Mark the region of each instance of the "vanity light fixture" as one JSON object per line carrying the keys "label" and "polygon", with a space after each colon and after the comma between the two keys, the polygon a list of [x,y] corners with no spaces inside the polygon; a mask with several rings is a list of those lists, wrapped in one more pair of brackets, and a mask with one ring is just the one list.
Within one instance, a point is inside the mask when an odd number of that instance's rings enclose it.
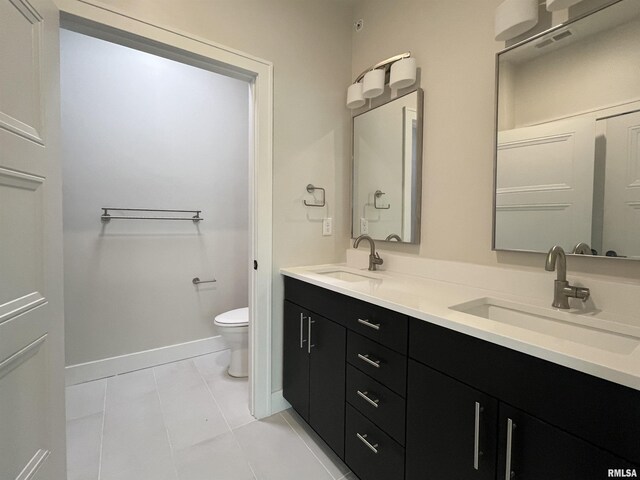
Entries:
{"label": "vanity light fixture", "polygon": [[538,0],[504,0],[497,8],[495,12],[495,40],[500,41],[504,41],[509,40],[518,36],[534,27],[538,22],[539,18],[538,7]]}
{"label": "vanity light fixture", "polygon": [[359,108],[365,104],[365,100],[363,94],[363,86],[361,82],[356,82],[348,87],[347,96],[347,107],[351,109]]}
{"label": "vanity light fixture", "polygon": [[385,69],[375,69],[366,73],[364,77],[362,86],[363,96],[366,98],[374,98],[382,94],[384,90],[385,80]]}
{"label": "vanity light fixture", "polygon": [[417,66],[416,59],[411,57],[404,58],[396,62],[391,65],[389,85],[391,89],[398,89],[405,88],[415,83]]}
{"label": "vanity light fixture", "polygon": [[384,91],[387,78],[389,79],[389,85],[391,89],[396,90],[408,87],[414,84],[416,80],[416,60],[412,57],[410,52],[406,52],[389,58],[378,63],[370,67],[360,74],[353,83],[348,87],[347,94],[347,107],[351,109],[359,108],[364,105],[366,98],[374,98],[382,94]]}

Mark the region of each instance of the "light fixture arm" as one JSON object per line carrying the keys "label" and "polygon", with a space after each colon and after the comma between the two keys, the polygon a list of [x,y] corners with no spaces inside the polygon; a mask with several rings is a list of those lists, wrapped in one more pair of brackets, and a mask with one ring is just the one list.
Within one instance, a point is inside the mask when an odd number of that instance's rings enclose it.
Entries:
{"label": "light fixture arm", "polygon": [[385,68],[398,61],[402,59],[411,57],[411,52],[404,52],[406,53],[399,54],[384,60],[368,68],[361,73],[356,79],[353,83],[356,83],[361,81],[367,73],[373,70],[385,67]]}

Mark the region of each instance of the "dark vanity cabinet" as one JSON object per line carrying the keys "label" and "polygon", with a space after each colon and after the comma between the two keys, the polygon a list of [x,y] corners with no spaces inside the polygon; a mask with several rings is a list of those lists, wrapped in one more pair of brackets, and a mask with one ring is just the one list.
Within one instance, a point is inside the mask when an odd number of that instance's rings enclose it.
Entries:
{"label": "dark vanity cabinet", "polygon": [[362,480],[400,480],[404,479],[408,316],[323,289],[285,276],[283,395],[293,407]]}
{"label": "dark vanity cabinet", "polygon": [[499,415],[498,458],[498,479],[576,479],[593,480],[609,478],[608,469],[625,469],[634,467],[631,463],[570,434],[518,409],[501,402]]}
{"label": "dark vanity cabinet", "polygon": [[293,303],[285,301],[284,307],[283,394],[293,407],[314,429],[342,459],[344,455],[345,375],[344,361],[346,344],[346,329],[342,326]]}
{"label": "dark vanity cabinet", "polygon": [[525,354],[285,276],[284,335],[284,396],[292,405],[361,480],[598,480],[633,472],[640,476],[640,392],[635,390]]}
{"label": "dark vanity cabinet", "polygon": [[416,319],[411,319],[410,324],[406,459],[406,479],[521,479],[594,480],[608,478],[609,470],[635,468],[640,476],[640,392],[533,357]]}
{"label": "dark vanity cabinet", "polygon": [[496,449],[498,401],[487,395],[415,361],[410,359],[408,376],[407,431],[407,456],[406,479],[422,479],[427,478],[431,480],[468,479],[488,480],[496,478]]}

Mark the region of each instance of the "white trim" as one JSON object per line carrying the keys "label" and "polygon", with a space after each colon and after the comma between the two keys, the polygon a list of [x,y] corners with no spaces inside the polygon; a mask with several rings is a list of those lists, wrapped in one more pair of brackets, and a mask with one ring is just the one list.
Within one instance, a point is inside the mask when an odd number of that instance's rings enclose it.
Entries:
{"label": "white trim", "polygon": [[94,361],[65,367],[65,384],[68,386],[138,370],[224,350],[228,348],[221,335],[207,338],[129,354]]}
{"label": "white trim", "polygon": [[272,393],[271,397],[272,413],[277,413],[285,410],[291,408],[291,406],[287,400],[283,397],[283,393],[282,389]]}
{"label": "white trim", "polygon": [[252,188],[250,193],[251,251],[260,268],[255,272],[251,266],[249,302],[250,325],[249,330],[250,360],[249,368],[250,386],[250,410],[255,417],[262,418],[271,414],[271,365],[272,361],[271,342],[272,285],[272,196],[273,120],[273,66],[271,62],[175,29],[157,25],[132,17],[124,11],[93,0],[56,0],[64,21],[83,26],[92,31],[106,31],[110,35],[116,35],[120,40],[138,46],[142,44],[165,55],[178,56],[192,64],[248,79],[250,83],[252,114],[252,129],[250,133],[250,184]]}
{"label": "white trim", "polygon": [[34,356],[39,352],[41,346],[47,339],[48,334],[46,333],[40,337],[12,355],[0,362],[0,379]]}

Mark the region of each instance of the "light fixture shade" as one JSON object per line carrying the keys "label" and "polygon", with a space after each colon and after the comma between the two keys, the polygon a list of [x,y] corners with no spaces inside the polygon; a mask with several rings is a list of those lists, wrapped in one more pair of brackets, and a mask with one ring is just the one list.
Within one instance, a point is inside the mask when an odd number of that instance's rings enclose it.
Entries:
{"label": "light fixture shade", "polygon": [[497,7],[495,14],[495,40],[500,41],[508,40],[518,36],[534,27],[538,22],[538,0],[506,0]]}
{"label": "light fixture shade", "polygon": [[385,76],[385,69],[376,69],[369,72],[364,76],[363,83],[362,93],[364,98],[373,98],[378,96],[382,94],[384,90]]}
{"label": "light fixture shade", "polygon": [[566,9],[575,4],[583,0],[546,0],[546,9],[549,11],[554,11]]}
{"label": "light fixture shade", "polygon": [[365,104],[365,100],[363,96],[363,87],[362,83],[358,82],[353,84],[348,87],[347,96],[347,102],[346,104],[349,109],[355,109],[360,107]]}
{"label": "light fixture shade", "polygon": [[398,89],[405,88],[415,83],[416,79],[416,59],[411,57],[400,60],[392,64],[391,69],[389,86],[393,89]]}

